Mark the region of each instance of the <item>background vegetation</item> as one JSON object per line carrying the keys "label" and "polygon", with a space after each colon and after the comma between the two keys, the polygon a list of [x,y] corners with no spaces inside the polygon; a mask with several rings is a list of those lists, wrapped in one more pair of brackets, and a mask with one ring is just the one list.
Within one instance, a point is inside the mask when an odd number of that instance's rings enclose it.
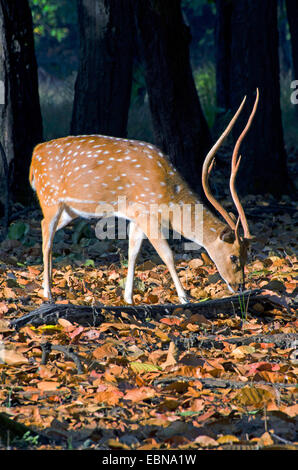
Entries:
{"label": "background vegetation", "polygon": [[[44,126],[44,136],[45,140],[69,134],[73,100],[75,79],[78,66],[79,40],[78,33],[76,0],[29,0],[33,16],[36,51],[39,67],[40,95]],[[190,46],[191,58],[196,86],[205,116],[209,126],[212,130],[217,112],[224,111],[216,107],[216,95],[215,50],[214,35],[216,9],[214,0],[183,0],[182,4],[185,19],[191,28],[192,40]],[[288,148],[298,147],[298,136],[295,125],[296,113],[295,107],[290,103],[290,84],[293,79],[291,52],[290,33],[283,2],[279,2],[279,27],[281,78],[281,102],[286,144]],[[136,56],[135,64],[131,106],[130,110],[128,131],[130,137],[153,141],[153,134],[146,90],[143,66]]]}

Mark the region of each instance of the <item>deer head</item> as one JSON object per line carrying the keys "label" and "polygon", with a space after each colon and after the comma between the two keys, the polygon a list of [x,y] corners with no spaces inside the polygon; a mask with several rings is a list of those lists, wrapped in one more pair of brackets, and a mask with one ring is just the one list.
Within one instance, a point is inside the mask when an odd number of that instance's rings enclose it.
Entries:
{"label": "deer head", "polygon": [[[217,151],[231,131],[246,101],[245,97],[230,123],[218,140],[209,152],[203,164],[202,177],[202,183],[205,194],[207,198],[216,210],[220,213],[227,223],[226,227],[222,227],[216,232],[216,237],[207,242],[205,246],[211,258],[216,260],[216,265],[221,276],[225,281],[231,291],[236,291],[240,289],[244,289],[245,283],[244,267],[246,263],[248,250],[252,237],[250,234],[249,228],[243,207],[239,199],[236,189],[235,182],[241,159],[241,156],[238,157],[241,144],[249,129],[255,115],[259,99],[259,93],[258,88],[253,109],[246,125],[235,145],[231,162],[230,189],[231,195],[238,213],[237,220],[234,215],[227,212],[211,193],[208,181],[213,165]],[[243,231],[243,235],[240,234],[240,224],[242,225]]]}

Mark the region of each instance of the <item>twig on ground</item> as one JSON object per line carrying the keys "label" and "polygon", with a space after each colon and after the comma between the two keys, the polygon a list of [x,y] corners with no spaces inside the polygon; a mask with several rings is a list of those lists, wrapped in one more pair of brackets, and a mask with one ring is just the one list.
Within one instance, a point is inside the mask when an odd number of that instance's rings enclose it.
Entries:
{"label": "twig on ground", "polygon": [[297,383],[274,383],[262,381],[252,382],[244,382],[212,378],[201,378],[185,376],[173,376],[164,378],[156,379],[153,383],[154,386],[167,386],[172,383],[181,382],[185,382],[200,381],[205,388],[224,388],[239,389],[245,387],[256,387],[260,385],[265,385],[278,388],[286,388],[297,387]]}
{"label": "twig on ground", "polygon": [[62,352],[65,356],[66,357],[72,360],[75,364],[77,368],[77,372],[78,374],[82,374],[84,372],[83,367],[79,358],[77,354],[75,354],[71,346],[69,348],[59,345],[54,345],[49,342],[47,342],[40,345],[40,346],[42,350],[42,357],[41,364],[45,365],[48,361],[49,355],[51,351],[57,351]]}

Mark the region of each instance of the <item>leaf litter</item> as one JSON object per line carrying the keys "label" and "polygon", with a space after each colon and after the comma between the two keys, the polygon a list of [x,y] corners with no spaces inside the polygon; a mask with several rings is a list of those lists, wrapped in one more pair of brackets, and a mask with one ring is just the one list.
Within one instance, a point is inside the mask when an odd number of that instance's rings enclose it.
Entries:
{"label": "leaf litter", "polygon": [[[98,327],[85,327],[61,318],[55,325],[35,327],[28,325],[15,331],[9,327],[9,320],[24,315],[43,303],[40,213],[34,210],[26,217],[14,221],[9,231],[9,237],[0,244],[0,363],[1,375],[0,400],[0,428],[1,448],[76,449],[225,449],[268,448],[296,449],[297,444],[297,318],[295,314],[298,299],[297,228],[297,208],[289,200],[283,200],[275,216],[252,217],[251,230],[257,237],[253,245],[247,269],[249,289],[260,287],[276,299],[275,308],[264,311],[262,304],[255,308],[259,315],[252,317],[243,307],[241,315],[223,313],[211,321],[178,305],[173,314],[140,321],[127,314],[117,315],[107,311],[105,321]],[[81,305],[123,305],[123,291],[127,269],[127,241],[98,241],[85,222],[79,221],[61,231],[56,237],[54,247],[53,295],[58,303]],[[228,296],[227,291],[212,262],[204,252],[184,252],[182,243],[172,243],[181,282],[195,301]],[[174,287],[166,268],[148,243],[143,248],[136,271],[134,303],[178,303]],[[247,197],[247,209],[261,207],[261,199]],[[70,349],[82,364],[82,373],[78,374],[76,363],[64,352]],[[43,347],[48,342],[51,346],[47,361],[43,364]],[[283,212],[283,203],[292,207],[290,215]]]}

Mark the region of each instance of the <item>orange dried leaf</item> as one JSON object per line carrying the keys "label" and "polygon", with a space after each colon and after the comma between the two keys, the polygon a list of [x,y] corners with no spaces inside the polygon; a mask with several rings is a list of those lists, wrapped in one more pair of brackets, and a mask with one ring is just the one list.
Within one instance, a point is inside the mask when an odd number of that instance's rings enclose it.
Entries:
{"label": "orange dried leaf", "polygon": [[4,348],[0,348],[0,362],[1,362],[10,366],[19,366],[24,364],[28,364],[28,360],[24,355],[20,353],[15,350],[9,349],[7,349],[3,347]]}
{"label": "orange dried leaf", "polygon": [[49,391],[56,390],[60,385],[60,383],[59,382],[51,381],[42,381],[38,383],[37,386],[38,389],[44,391]]}
{"label": "orange dried leaf", "polygon": [[164,369],[170,366],[172,366],[176,364],[177,363],[178,355],[178,350],[174,342],[171,342],[169,346],[167,357],[165,362],[161,365],[162,369]]}
{"label": "orange dried leaf", "polygon": [[55,374],[55,372],[47,366],[43,365],[40,365],[38,371],[40,377],[44,379],[46,379],[54,376]]}
{"label": "orange dried leaf", "polygon": [[61,318],[60,319],[59,317],[58,322],[62,327],[67,328],[74,327],[74,325],[69,321],[65,319]]}
{"label": "orange dried leaf", "polygon": [[258,444],[261,446],[269,446],[274,444],[274,442],[269,432],[265,432],[259,439]]}
{"label": "orange dried leaf", "polygon": [[97,392],[95,395],[94,399],[96,403],[105,403],[108,405],[112,406],[116,405],[123,396],[122,392],[115,388],[111,389],[109,389],[101,392]]}
{"label": "orange dried leaf", "polygon": [[244,357],[249,354],[253,354],[255,352],[255,348],[251,346],[248,346],[244,345],[236,348],[232,351],[232,354],[235,358],[240,359]]}
{"label": "orange dried leaf", "polygon": [[197,398],[198,399],[194,399],[192,404],[190,408],[191,411],[199,412],[204,410],[206,404],[205,400]]}
{"label": "orange dried leaf", "polygon": [[[165,317],[160,320],[160,322],[166,324],[170,326],[175,325],[179,325],[182,321],[182,319],[175,317]],[[182,311],[184,310],[182,309],[178,309]]]}
{"label": "orange dried leaf", "polygon": [[215,447],[219,445],[217,441],[212,438],[208,436],[204,435],[205,436],[198,436],[195,440],[194,442],[202,447]]}
{"label": "orange dried leaf", "polygon": [[138,388],[135,388],[128,391],[126,393],[124,397],[125,400],[134,401],[132,402],[137,402],[141,401],[155,397],[156,393],[154,389],[149,387],[142,387]]}
{"label": "orange dried leaf", "polygon": [[10,326],[10,322],[7,320],[1,319],[0,322],[0,333],[4,333],[8,332],[13,331],[11,327]]}
{"label": "orange dried leaf", "polygon": [[8,312],[8,307],[6,303],[4,302],[0,302],[0,314],[4,314]]}
{"label": "orange dried leaf", "polygon": [[195,269],[202,266],[204,264],[202,259],[200,258],[195,258],[191,260],[190,260],[188,264],[190,268]]}
{"label": "orange dried leaf", "polygon": [[298,404],[296,404],[291,406],[285,407],[281,407],[281,411],[291,417],[294,417],[298,415]]}
{"label": "orange dried leaf", "polygon": [[114,357],[118,355],[118,352],[116,348],[110,343],[107,343],[97,348],[93,351],[93,355],[97,360],[101,360],[104,358]]}

